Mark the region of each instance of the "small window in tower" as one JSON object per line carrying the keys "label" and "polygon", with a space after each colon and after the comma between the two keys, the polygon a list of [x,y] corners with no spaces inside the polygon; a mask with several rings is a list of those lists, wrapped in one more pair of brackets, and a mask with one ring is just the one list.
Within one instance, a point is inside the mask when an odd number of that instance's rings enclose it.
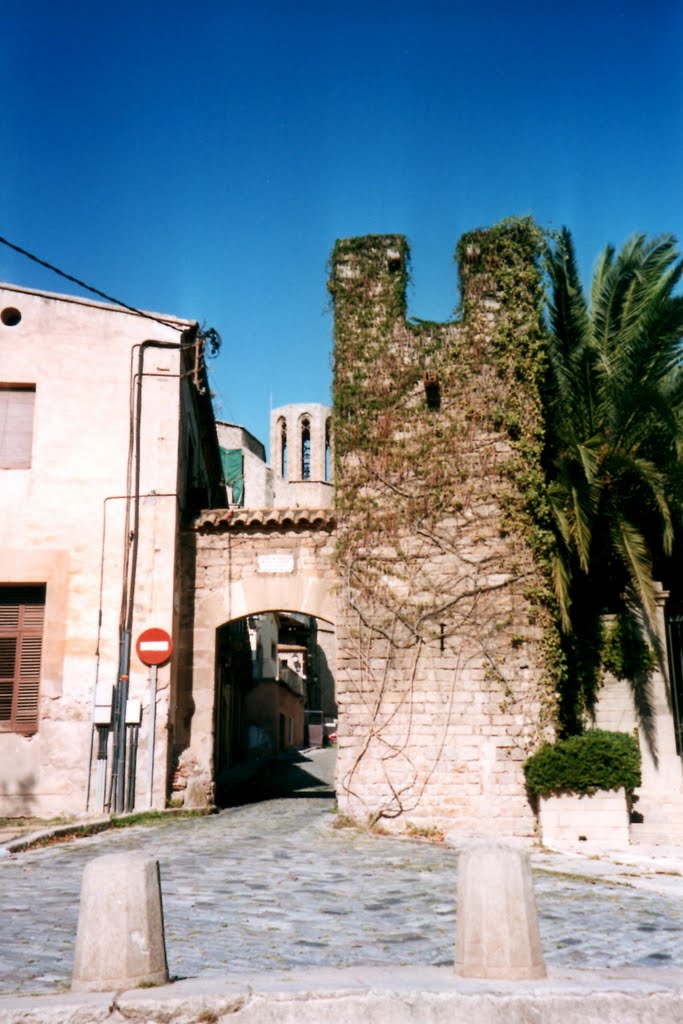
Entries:
{"label": "small window in tower", "polygon": [[331,423],[329,417],[326,421],[325,430],[325,481],[330,483],[332,475],[331,442]]}
{"label": "small window in tower", "polygon": [[311,480],[311,450],[310,427],[310,421],[306,418],[302,420],[301,429],[301,454],[302,452],[301,477],[302,480]]}
{"label": "small window in tower", "polygon": [[287,429],[286,422],[283,418],[281,422],[280,431],[280,448],[281,446],[280,470],[282,479],[287,480],[287,458],[288,454],[287,445]]}
{"label": "small window in tower", "polygon": [[398,251],[390,250],[387,254],[387,267],[389,272],[393,274],[399,271],[402,265],[401,255]]}

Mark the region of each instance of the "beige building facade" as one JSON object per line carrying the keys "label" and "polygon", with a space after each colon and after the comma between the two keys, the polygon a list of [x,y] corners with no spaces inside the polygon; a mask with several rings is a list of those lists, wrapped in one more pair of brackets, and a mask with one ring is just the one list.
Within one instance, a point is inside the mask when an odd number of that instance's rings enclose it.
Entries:
{"label": "beige building facade", "polygon": [[[167,317],[155,319],[83,299],[3,285],[0,294],[0,815],[49,815],[102,809],[112,798],[127,805],[164,807],[175,724],[176,659],[158,668],[156,694],[150,690],[151,671],[136,656],[135,640],[148,626],[166,630],[176,645],[183,584],[177,573],[177,543],[181,522],[199,508],[225,502],[203,361],[203,344],[194,322]],[[121,676],[125,676],[127,725],[121,710],[118,773],[112,787],[116,700],[122,698]]]}

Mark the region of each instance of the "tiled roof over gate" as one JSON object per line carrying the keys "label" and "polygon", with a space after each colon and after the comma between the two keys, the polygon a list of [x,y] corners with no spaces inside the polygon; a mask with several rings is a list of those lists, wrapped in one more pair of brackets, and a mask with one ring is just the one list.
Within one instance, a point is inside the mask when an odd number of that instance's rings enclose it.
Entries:
{"label": "tiled roof over gate", "polygon": [[318,528],[333,528],[336,524],[336,515],[332,508],[314,509],[256,509],[234,508],[232,509],[216,509],[203,511],[195,519],[193,525],[196,530],[211,528],[228,528],[233,529],[255,527],[263,527],[304,526]]}

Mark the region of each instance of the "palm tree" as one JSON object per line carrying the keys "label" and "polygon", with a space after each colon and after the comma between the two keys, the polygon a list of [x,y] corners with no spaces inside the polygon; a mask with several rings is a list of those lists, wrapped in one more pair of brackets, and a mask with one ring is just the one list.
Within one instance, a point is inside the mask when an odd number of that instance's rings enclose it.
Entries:
{"label": "palm tree", "polygon": [[600,615],[606,611],[621,613],[642,624],[641,633],[655,637],[655,565],[670,556],[683,502],[680,462],[683,454],[683,297],[674,293],[683,271],[674,238],[634,235],[617,255],[611,246],[602,253],[594,273],[589,306],[583,293],[570,234],[563,228],[549,250],[548,267],[553,291],[549,306],[549,371],[545,398],[547,437],[545,457],[557,547],[551,568],[574,686],[561,711],[566,731],[577,729],[582,707],[591,708],[599,664]]}

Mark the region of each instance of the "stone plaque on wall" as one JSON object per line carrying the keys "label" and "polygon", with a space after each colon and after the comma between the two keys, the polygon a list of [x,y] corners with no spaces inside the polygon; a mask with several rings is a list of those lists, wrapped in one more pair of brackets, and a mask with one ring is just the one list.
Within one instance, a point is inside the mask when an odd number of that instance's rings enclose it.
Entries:
{"label": "stone plaque on wall", "polygon": [[272,553],[257,556],[258,573],[277,574],[286,574],[294,572],[294,556],[290,553]]}

